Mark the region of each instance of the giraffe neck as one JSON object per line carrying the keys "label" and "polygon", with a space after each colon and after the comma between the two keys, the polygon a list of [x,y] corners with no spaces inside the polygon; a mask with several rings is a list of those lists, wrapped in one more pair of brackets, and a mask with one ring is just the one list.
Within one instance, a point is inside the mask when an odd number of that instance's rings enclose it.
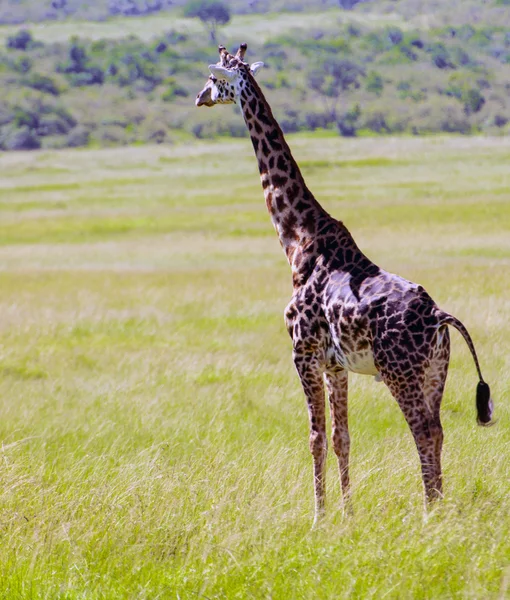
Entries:
{"label": "giraffe neck", "polygon": [[297,249],[310,245],[320,230],[330,223],[338,224],[320,205],[306,186],[303,177],[278,124],[273,115],[270,107],[254,78],[250,74],[240,96],[242,112],[250,134],[258,163],[266,204],[275,228],[290,265],[293,266]]}

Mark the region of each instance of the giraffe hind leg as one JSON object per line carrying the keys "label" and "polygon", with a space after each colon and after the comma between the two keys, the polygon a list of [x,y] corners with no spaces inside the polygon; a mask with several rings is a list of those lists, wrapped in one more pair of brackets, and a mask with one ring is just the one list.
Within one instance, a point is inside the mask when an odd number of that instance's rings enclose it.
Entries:
{"label": "giraffe hind leg", "polygon": [[427,502],[431,502],[442,497],[441,449],[442,449],[443,433],[439,415],[440,398],[436,397],[437,410],[431,410],[425,394],[425,378],[421,376],[411,380],[407,380],[404,385],[395,383],[395,380],[389,380],[388,387],[396,399],[404,415],[412,434],[418,451],[421,467],[423,483]]}
{"label": "giraffe hind leg", "polygon": [[450,355],[450,340],[448,327],[443,327],[438,331],[437,338],[437,343],[432,349],[432,355],[427,369],[425,373],[425,397],[429,410],[432,414],[433,421],[436,425],[437,430],[437,434],[434,440],[435,446],[436,461],[439,467],[438,491],[442,493],[442,477],[440,468],[443,437],[442,428],[440,418],[440,409],[447,377]]}

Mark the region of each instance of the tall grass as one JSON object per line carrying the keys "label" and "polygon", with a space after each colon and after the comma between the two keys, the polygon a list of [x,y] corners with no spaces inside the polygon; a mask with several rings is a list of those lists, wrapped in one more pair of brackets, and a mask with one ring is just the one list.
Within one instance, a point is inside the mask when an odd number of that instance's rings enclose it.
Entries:
{"label": "tall grass", "polygon": [[368,377],[350,377],[350,423],[352,442],[353,515],[343,515],[334,457],[328,460],[328,514],[321,528],[311,532],[313,495],[305,403],[290,360],[290,344],[281,316],[291,291],[289,272],[265,210],[252,153],[246,141],[149,148],[0,155],[0,431],[2,466],[0,472],[0,598],[508,598],[510,593],[509,375],[510,367],[509,303],[510,263],[510,143],[506,139],[460,138],[339,140],[296,137],[290,141],[309,184],[326,208],[346,223],[362,248],[382,266],[423,284],[440,305],[463,320],[471,332],[496,401],[497,424],[488,430],[476,427],[474,401],[476,374],[466,344],[454,333],[450,375],[443,404],[445,500],[424,515],[418,459],[407,425],[387,390]]}

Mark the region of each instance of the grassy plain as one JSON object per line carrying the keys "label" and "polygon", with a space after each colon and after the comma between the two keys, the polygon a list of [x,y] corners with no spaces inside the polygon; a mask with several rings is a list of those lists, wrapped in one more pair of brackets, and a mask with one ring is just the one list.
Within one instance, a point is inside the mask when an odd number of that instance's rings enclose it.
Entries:
{"label": "grassy plain", "polygon": [[[66,21],[45,22],[28,24],[35,39],[45,42],[66,41],[79,32],[80,37],[93,40],[104,39],[119,39],[131,34],[147,41],[172,29],[191,35],[204,34],[204,27],[198,19],[183,18],[182,11],[178,10],[139,18],[113,17],[101,22]],[[376,26],[387,25],[405,26],[404,20],[395,14],[384,15],[377,13],[367,15],[347,12],[339,9],[333,9],[312,13],[273,13],[265,14],[262,19],[260,14],[244,15],[234,15],[230,23],[220,29],[222,38],[230,40],[246,39],[260,42],[289,30],[297,32],[311,28],[330,28],[332,24],[350,22]],[[19,30],[19,26],[9,25],[0,27],[0,41]]]}
{"label": "grassy plain", "polygon": [[305,404],[292,364],[282,314],[291,292],[289,271],[266,213],[249,140],[162,147],[0,154],[0,544],[0,598],[289,598],[494,598],[510,598],[510,322],[510,140],[501,138],[343,139],[299,136],[289,140],[309,184],[326,208],[346,223],[362,248],[382,266],[423,284],[440,305],[462,319],[470,329],[495,398],[498,424],[484,430],[475,426],[475,369],[463,340],[454,332],[451,369],[443,406],[446,499],[424,517],[417,454],[403,418],[386,389],[366,376],[350,377],[350,411],[354,515],[343,516],[334,457],[329,457],[328,515],[319,530],[311,531],[313,497]]}

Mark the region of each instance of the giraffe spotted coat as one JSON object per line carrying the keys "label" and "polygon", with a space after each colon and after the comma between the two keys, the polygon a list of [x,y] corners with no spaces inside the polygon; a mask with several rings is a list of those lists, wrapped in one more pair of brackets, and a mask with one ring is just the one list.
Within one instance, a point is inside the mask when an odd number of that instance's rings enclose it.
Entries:
{"label": "giraffe spotted coat", "polygon": [[420,458],[426,498],[432,500],[442,495],[441,454],[443,435],[440,417],[440,406],[447,374],[450,350],[448,324],[458,329],[470,348],[480,380],[477,391],[478,423],[489,424],[492,416],[492,403],[488,386],[483,380],[472,340],[461,322],[438,307],[423,287],[383,270],[363,254],[344,225],[326,212],[310,192],[255,77],[263,63],[248,64],[243,61],[247,45],[243,43],[234,57],[220,45],[220,62],[209,67],[211,74],[204,88],[197,96],[196,106],[240,103],[256,156],[267,208],[292,271],[293,295],[285,311],[285,323],[293,344],[293,359],[307,399],[310,429],[309,444],[313,458],[316,519],[323,513],[325,498],[325,464],[327,449],[325,405],[324,394],[327,388],[332,425],[332,444],[337,457],[344,498],[349,497],[349,438],[347,408],[348,372],[374,375],[386,384],[402,410],[414,438]]}

